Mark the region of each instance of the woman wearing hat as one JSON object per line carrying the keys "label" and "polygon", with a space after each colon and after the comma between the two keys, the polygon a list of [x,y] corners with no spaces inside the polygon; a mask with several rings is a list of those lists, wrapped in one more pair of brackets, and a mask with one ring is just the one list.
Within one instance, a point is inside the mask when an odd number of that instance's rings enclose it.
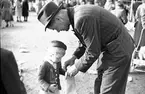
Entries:
{"label": "woman wearing hat", "polygon": [[[125,91],[128,74],[130,67],[131,56],[133,51],[134,47],[132,39],[124,25],[118,18],[108,11],[96,5],[80,5],[75,7],[71,7],[66,9],[62,9],[62,6],[58,6],[54,3],[53,2],[49,2],[43,7],[38,16],[38,19],[41,23],[45,25],[45,28],[54,29],[58,31],[58,32],[63,31],[68,31],[70,24],[73,28],[75,36],[80,40],[81,45],[76,50],[70,59],[65,62],[64,67],[65,68],[69,65],[74,64],[67,70],[67,74],[70,76],[74,76],[79,72],[77,71],[85,72],[90,68],[92,64],[96,61],[101,53],[103,53],[102,62],[101,68],[98,68],[98,70],[103,75],[98,75],[97,79],[99,84],[95,85],[94,90],[98,92],[93,93],[96,94],[125,94]],[[77,62],[74,60],[79,59]]]}

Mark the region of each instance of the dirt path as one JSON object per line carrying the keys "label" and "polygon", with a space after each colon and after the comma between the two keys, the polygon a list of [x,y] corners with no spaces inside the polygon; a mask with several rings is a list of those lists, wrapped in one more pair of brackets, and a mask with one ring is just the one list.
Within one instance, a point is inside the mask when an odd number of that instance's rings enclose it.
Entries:
{"label": "dirt path", "polygon": [[[20,68],[21,68],[24,70],[23,74],[24,78],[23,80],[25,84],[27,91],[28,94],[37,94],[39,90],[38,86],[37,77],[37,70],[41,61],[42,61],[46,51],[48,41],[52,40],[53,39],[59,39],[66,43],[68,46],[68,51],[65,56],[63,60],[64,60],[70,56],[75,49],[75,48],[77,45],[77,40],[75,36],[71,33],[62,33],[58,34],[55,32],[44,32],[44,27],[37,21],[35,13],[30,13],[29,19],[28,22],[24,22],[20,23],[14,22],[15,27],[9,27],[4,29],[0,29],[1,34],[0,39],[1,37],[1,47],[11,50],[14,52],[17,62]],[[97,75],[93,75],[86,73],[87,74],[81,73],[79,73],[76,77],[77,90],[78,94],[93,94],[93,90],[94,80],[96,76]],[[132,82],[128,82],[127,87],[127,93],[125,94],[145,94],[145,74],[143,73],[132,73],[134,74],[130,74],[133,78]],[[62,83],[62,87],[64,84],[64,80],[62,76],[61,77]],[[91,69],[91,70],[95,70],[95,63],[94,65]]]}

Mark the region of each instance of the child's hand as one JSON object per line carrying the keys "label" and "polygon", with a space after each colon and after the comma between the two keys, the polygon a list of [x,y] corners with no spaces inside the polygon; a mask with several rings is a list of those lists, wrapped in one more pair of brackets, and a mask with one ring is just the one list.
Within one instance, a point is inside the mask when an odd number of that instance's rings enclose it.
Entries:
{"label": "child's hand", "polygon": [[54,84],[51,84],[49,87],[49,91],[53,93],[58,89],[58,85]]}

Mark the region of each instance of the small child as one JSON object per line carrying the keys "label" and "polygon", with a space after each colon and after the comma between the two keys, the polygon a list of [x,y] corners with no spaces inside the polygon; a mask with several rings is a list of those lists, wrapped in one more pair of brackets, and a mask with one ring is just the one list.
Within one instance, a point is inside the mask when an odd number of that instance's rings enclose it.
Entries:
{"label": "small child", "polygon": [[62,69],[61,64],[61,60],[64,55],[65,55],[65,50],[66,52],[67,47],[63,42],[56,40],[52,41],[51,40],[50,46],[49,44],[48,51],[46,57],[46,58],[43,63],[40,67],[39,71],[38,80],[40,84],[41,89],[39,94],[60,94],[60,91],[58,90],[61,90],[59,75],[60,74],[65,75],[65,71]]}

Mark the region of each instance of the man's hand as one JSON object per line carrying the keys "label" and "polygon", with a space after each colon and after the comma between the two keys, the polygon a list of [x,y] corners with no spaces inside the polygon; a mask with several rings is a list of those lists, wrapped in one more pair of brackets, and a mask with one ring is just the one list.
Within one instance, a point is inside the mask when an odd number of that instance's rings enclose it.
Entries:
{"label": "man's hand", "polygon": [[56,84],[52,84],[50,85],[48,90],[53,93],[58,89],[58,86]]}
{"label": "man's hand", "polygon": [[75,60],[77,59],[76,56],[72,56],[71,58],[64,62],[64,64],[62,68],[66,71],[68,66],[70,65],[70,66],[74,64]]}
{"label": "man's hand", "polygon": [[76,67],[75,64],[67,68],[66,77],[67,79],[67,76],[71,77],[76,75],[79,71]]}

